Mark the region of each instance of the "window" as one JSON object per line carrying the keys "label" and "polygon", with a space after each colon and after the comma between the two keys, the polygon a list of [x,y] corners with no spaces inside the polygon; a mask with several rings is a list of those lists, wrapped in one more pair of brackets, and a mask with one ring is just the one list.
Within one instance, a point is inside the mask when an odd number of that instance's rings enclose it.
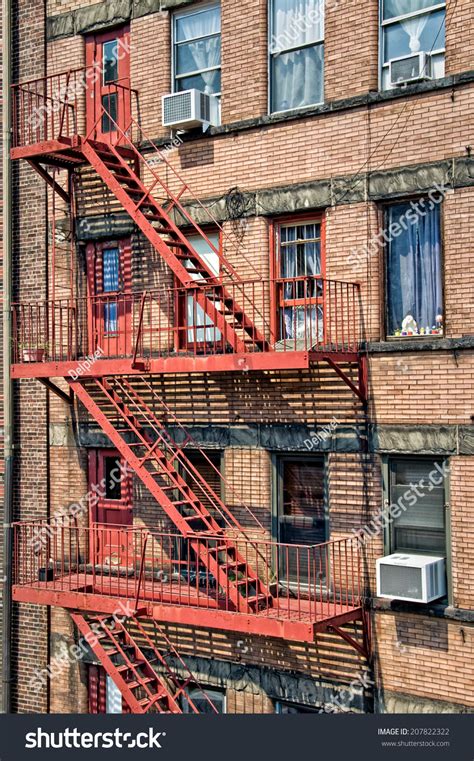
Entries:
{"label": "window", "polygon": [[388,241],[387,246],[386,276],[387,280],[387,332],[389,336],[406,337],[421,335],[444,335],[441,235],[441,202],[422,200],[418,202],[394,204],[387,208],[385,216],[385,236]]}
{"label": "window", "polygon": [[278,462],[277,522],[277,540],[285,545],[297,545],[294,550],[286,546],[281,548],[279,563],[279,578],[303,587],[312,572],[308,566],[310,555],[300,546],[320,544],[328,539],[328,526],[325,505],[325,467],[323,458],[306,458],[298,457],[281,457]]}
{"label": "window", "polygon": [[[208,351],[211,347],[220,350],[222,342],[222,334],[192,295],[187,295],[186,300],[186,339],[182,348],[205,344]],[[220,236],[218,232],[207,232],[206,236],[214,248],[211,247],[201,235],[189,235],[188,240],[201,258],[208,266],[213,274],[217,276],[220,274],[220,262],[219,255],[215,252],[220,250]],[[200,279],[198,274],[190,272],[192,280]],[[186,268],[191,268],[191,264],[188,260],[184,263]],[[220,302],[216,302],[216,307],[220,309]]]}
{"label": "window", "polygon": [[178,92],[195,88],[208,94],[219,95],[221,90],[221,13],[219,4],[215,4],[191,12],[176,14],[174,18],[174,91]]}
{"label": "window", "polygon": [[[120,291],[120,253],[118,247],[102,250],[102,273],[103,293],[116,293]],[[107,301],[104,305],[104,329],[106,333],[111,333],[116,332],[118,328],[117,311],[117,302],[111,301]]]}
{"label": "window", "polygon": [[[445,510],[447,483],[447,463],[442,460],[426,458],[390,458],[388,472],[389,485],[388,490],[390,512],[401,513],[390,522],[389,552],[393,553],[398,551],[442,555],[446,555],[446,533]],[[402,510],[393,510],[396,505]]]}
{"label": "window", "polygon": [[280,224],[277,230],[276,255],[276,278],[278,321],[277,340],[303,342],[294,348],[306,349],[323,339],[324,328],[322,266],[322,220],[312,220],[299,223],[295,222]]}
{"label": "window", "polygon": [[390,86],[389,77],[389,63],[391,59],[399,58],[412,55],[420,52],[425,52],[431,55],[432,74],[434,78],[444,77],[445,28],[445,2],[437,2],[433,0],[381,0],[381,45],[382,67],[382,87],[387,90]]}
{"label": "window", "polygon": [[[215,708],[220,715],[226,713],[226,706],[225,695],[223,692],[213,689],[190,688],[186,692],[200,713],[216,714]],[[185,695],[182,699],[182,705],[183,713],[194,713]]]}
{"label": "window", "polygon": [[119,41],[117,38],[104,42],[102,50],[103,54],[102,68],[103,74],[103,83],[107,84],[111,82],[115,82],[118,78],[118,45]]}
{"label": "window", "polygon": [[271,100],[270,107],[272,112],[287,111],[323,102],[324,58],[324,0],[270,0],[270,86]]}
{"label": "window", "polygon": [[312,708],[298,704],[276,701],[275,706],[275,713],[280,714],[302,714],[317,713],[321,712],[316,709],[317,708]]}
{"label": "window", "polygon": [[104,489],[105,491],[104,497],[108,500],[122,500],[122,477],[121,460],[120,456],[103,456],[103,462],[105,485]]}

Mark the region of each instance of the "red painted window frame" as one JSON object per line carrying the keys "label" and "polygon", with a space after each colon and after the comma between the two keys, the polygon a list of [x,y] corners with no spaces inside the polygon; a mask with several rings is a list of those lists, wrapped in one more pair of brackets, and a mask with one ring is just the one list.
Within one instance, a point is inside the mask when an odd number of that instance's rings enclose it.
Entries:
{"label": "red painted window frame", "polygon": [[[99,241],[88,243],[86,247],[87,288],[88,302],[88,318],[89,354],[94,353],[97,348],[103,348],[105,356],[111,355],[130,356],[132,348],[132,300],[131,296],[132,282],[132,250],[130,237],[118,240]],[[119,248],[119,257],[121,289],[117,292],[109,292],[105,295],[101,288],[103,273],[103,250],[112,248]],[[104,321],[103,308],[107,296],[113,299],[114,295],[124,297],[122,302],[118,301],[117,310],[118,329],[116,333],[106,334],[103,325]],[[102,301],[98,298],[103,296]]]}
{"label": "red painted window frame", "polygon": [[[187,333],[191,328],[187,324],[187,302],[182,283],[175,277],[176,294],[174,307],[175,321],[175,351],[191,351],[195,354],[209,353],[209,349],[221,354],[224,350],[224,341],[223,337],[218,341],[210,343],[203,341],[187,341]],[[212,226],[205,226],[201,228],[206,235],[218,233],[218,238],[219,252],[222,257],[223,250],[223,230]],[[182,231],[186,237],[196,235],[196,231],[192,228],[187,228]],[[222,263],[219,274],[219,279],[222,279]]]}
{"label": "red painted window frame", "polygon": [[[278,282],[280,278],[279,245],[279,232],[282,226],[303,224],[312,222],[321,224],[321,276],[324,282],[326,270],[326,227],[327,219],[324,211],[319,211],[302,215],[288,215],[281,217],[272,219],[269,226],[270,242],[270,279],[271,283],[270,292],[270,330],[271,342],[274,344],[280,340],[279,332],[279,310],[282,303],[278,293],[279,289]],[[316,303],[320,303],[324,304],[325,298],[323,289],[323,299],[316,299]],[[291,301],[292,305],[297,305],[297,302]]]}

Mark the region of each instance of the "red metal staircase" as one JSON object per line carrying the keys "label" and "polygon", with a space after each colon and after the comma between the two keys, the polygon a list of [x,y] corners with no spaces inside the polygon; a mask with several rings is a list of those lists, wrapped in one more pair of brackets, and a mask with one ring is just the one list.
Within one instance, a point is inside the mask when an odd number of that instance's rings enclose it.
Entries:
{"label": "red metal staircase", "polygon": [[[135,616],[128,616],[127,621],[139,634],[141,646],[120,618],[101,616],[84,616],[79,613],[73,613],[72,618],[78,629],[85,638],[107,673],[115,683],[131,712],[136,714],[157,713],[183,713],[179,698],[185,696],[191,712],[200,713],[187,692],[187,687],[197,682],[168,638],[166,638],[169,650],[166,654],[159,651]],[[167,654],[177,659],[187,675],[185,679],[179,678],[167,660]],[[218,711],[208,697],[203,693],[214,712]],[[158,674],[154,666],[159,668],[163,675]]]}
{"label": "red metal staircase", "polygon": [[[154,497],[183,536],[188,537],[196,557],[211,573],[219,586],[224,588],[228,597],[238,612],[255,612],[263,605],[268,607],[272,599],[269,592],[238,550],[236,543],[218,540],[221,535],[224,539],[224,529],[196,493],[196,489],[204,493],[226,525],[243,533],[242,528],[231,512],[187,458],[182,447],[176,443],[147,404],[124,377],[86,381],[68,381],[74,392]],[[180,468],[189,474],[194,484],[194,490],[180,472]]]}

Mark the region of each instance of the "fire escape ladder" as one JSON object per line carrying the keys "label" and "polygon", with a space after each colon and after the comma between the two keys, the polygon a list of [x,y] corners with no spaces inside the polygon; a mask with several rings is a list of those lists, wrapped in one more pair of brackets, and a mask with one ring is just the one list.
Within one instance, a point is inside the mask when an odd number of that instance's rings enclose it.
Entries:
{"label": "fire escape ladder", "polygon": [[[197,708],[186,692],[186,686],[193,681],[190,676],[183,682],[172,670],[167,660],[146,634],[136,618],[132,616],[127,618],[128,625],[135,626],[141,635],[145,634],[146,652],[140,646],[129,630],[119,618],[102,616],[84,616],[78,613],[72,613],[72,619],[107,673],[114,682],[132,713],[136,714],[157,713],[183,713],[178,699],[180,695],[185,694],[192,712],[199,713]],[[154,666],[163,671],[163,675],[158,674]]]}
{"label": "fire escape ladder", "polygon": [[[235,609],[241,612],[251,612],[259,609],[263,604],[267,607],[271,604],[271,595],[248,562],[239,552],[236,543],[228,538],[220,525],[183,477],[176,466],[185,464],[185,455],[180,447],[155,426],[155,420],[148,417],[144,402],[139,414],[139,402],[135,400],[133,411],[109,381],[94,379],[94,389],[99,395],[99,401],[89,393],[89,387],[80,381],[69,381],[71,388],[137,475],[161,506],[182,535],[189,538],[190,544],[200,562],[209,570],[218,585],[224,588]],[[201,476],[199,480],[202,490],[206,484],[209,500],[215,504],[214,493]],[[227,507],[221,503],[224,510],[220,514],[228,518],[231,514]],[[156,436],[155,440],[149,433],[150,427]],[[234,518],[234,530],[238,525]]]}
{"label": "fire escape ladder", "polygon": [[206,262],[196,251],[184,234],[175,223],[169,213],[152,194],[154,183],[147,189],[138,175],[117,149],[104,144],[98,145],[86,140],[82,145],[83,155],[167,264],[184,287],[189,287],[193,297],[235,352],[242,353],[256,347],[262,351],[270,351],[271,347],[261,332],[247,315],[234,296],[238,281],[230,287],[221,284]]}

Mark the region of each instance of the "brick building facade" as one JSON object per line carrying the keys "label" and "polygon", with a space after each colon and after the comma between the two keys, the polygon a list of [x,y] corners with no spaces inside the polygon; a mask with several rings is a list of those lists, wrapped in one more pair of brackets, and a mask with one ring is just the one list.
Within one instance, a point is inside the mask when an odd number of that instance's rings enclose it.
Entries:
{"label": "brick building facade", "polygon": [[[468,0],[392,2],[318,2],[114,0],[89,5],[80,0],[17,0],[13,20],[13,61],[14,87],[13,270],[14,484],[15,538],[12,634],[13,677],[12,706],[15,712],[112,712],[130,710],[130,666],[125,691],[112,658],[95,646],[72,656],[93,616],[109,616],[127,599],[134,608],[124,627],[160,676],[170,668],[183,688],[170,710],[208,710],[203,690],[218,710],[232,713],[321,712],[471,712],[474,706],[473,534],[469,518],[474,480],[474,311],[472,307],[474,29]],[[427,603],[377,596],[376,559],[396,553],[443,557],[446,592]],[[166,437],[168,460],[212,514],[214,530],[200,533],[201,551],[172,516],[165,492],[147,489],[143,466],[152,461],[157,431]],[[125,173],[132,167],[205,262],[209,283],[202,284],[185,244],[160,250],[137,215],[149,203],[131,179],[118,189],[106,172]],[[173,134],[163,126],[161,96],[190,87],[220,94],[220,124]],[[389,86],[389,61],[420,51],[432,59],[432,74],[402,86]],[[226,563],[212,567],[210,538],[218,524],[230,558],[240,551],[240,570],[232,576]],[[133,472],[95,501],[93,492],[114,461],[127,459]],[[418,484],[421,491],[405,514],[389,521],[391,507]],[[147,433],[152,451],[133,456],[133,426]],[[447,468],[440,486],[423,488],[436,466]],[[96,348],[102,355],[79,376],[78,368]],[[165,664],[152,659],[153,651],[173,653]],[[92,141],[93,153],[85,154],[76,136]],[[79,72],[100,68],[99,84]],[[256,567],[262,586],[248,585]],[[123,186],[136,207],[124,206]],[[183,263],[189,274],[186,285],[179,273]]]}

